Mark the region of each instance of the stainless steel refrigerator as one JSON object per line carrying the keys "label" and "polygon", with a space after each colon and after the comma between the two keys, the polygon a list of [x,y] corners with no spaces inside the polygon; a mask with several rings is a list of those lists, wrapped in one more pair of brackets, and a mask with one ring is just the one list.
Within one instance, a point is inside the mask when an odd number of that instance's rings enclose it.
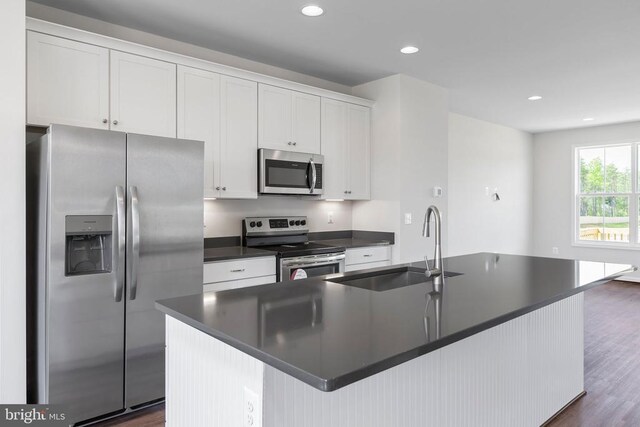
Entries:
{"label": "stainless steel refrigerator", "polygon": [[32,403],[65,404],[71,423],[139,407],[164,397],[164,317],[155,307],[155,300],[202,292],[203,254],[203,143],[199,142],[57,125],[52,125],[43,137],[27,145],[28,277],[29,327],[29,398]]}

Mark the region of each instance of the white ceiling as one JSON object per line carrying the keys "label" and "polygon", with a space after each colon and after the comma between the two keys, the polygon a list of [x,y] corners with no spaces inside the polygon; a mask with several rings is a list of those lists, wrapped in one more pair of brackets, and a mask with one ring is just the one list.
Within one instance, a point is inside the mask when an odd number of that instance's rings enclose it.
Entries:
{"label": "white ceiling", "polygon": [[[311,0],[325,9],[325,15],[318,18],[305,17],[298,12],[307,0],[34,0],[40,3],[99,19],[352,86],[393,74],[403,73],[449,88],[452,111],[532,132],[640,120],[640,0]],[[420,47],[420,53],[404,56],[398,50],[409,43]],[[527,96],[543,95],[542,101],[528,101]],[[586,123],[581,120],[585,117],[595,117],[595,121]]]}

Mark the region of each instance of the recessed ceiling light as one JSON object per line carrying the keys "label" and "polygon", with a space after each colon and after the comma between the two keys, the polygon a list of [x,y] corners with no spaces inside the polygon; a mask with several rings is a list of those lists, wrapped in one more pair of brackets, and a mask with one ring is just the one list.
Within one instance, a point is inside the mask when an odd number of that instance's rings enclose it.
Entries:
{"label": "recessed ceiling light", "polygon": [[410,54],[417,53],[419,50],[420,49],[414,46],[404,46],[400,51],[405,54]]}
{"label": "recessed ceiling light", "polygon": [[533,96],[528,97],[528,100],[533,101],[541,100],[543,96],[535,95]]}
{"label": "recessed ceiling light", "polygon": [[301,9],[301,13],[305,15],[306,16],[312,17],[316,17],[322,15],[324,12],[322,8],[316,5],[310,5],[306,6]]}
{"label": "recessed ceiling light", "polygon": [[586,117],[588,118],[583,118],[583,121],[587,122],[592,121],[593,121],[596,119],[592,117]]}

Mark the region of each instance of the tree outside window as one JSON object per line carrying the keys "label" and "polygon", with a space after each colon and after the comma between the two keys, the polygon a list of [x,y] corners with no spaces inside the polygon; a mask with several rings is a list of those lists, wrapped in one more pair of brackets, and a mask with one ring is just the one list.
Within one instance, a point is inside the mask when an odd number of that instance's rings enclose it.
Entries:
{"label": "tree outside window", "polygon": [[601,241],[627,243],[630,241],[630,222],[636,222],[637,218],[631,221],[632,199],[635,207],[638,197],[632,198],[636,186],[632,184],[632,144],[614,146],[577,148],[576,152],[579,165],[579,182],[577,198],[578,208],[578,221],[579,227],[578,240],[589,241]]}

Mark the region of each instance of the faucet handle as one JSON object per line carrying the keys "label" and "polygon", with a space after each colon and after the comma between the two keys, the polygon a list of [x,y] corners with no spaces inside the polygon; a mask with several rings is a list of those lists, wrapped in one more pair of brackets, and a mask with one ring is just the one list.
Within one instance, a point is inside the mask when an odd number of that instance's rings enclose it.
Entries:
{"label": "faucet handle", "polygon": [[432,273],[428,257],[428,255],[425,255],[424,259],[425,259],[426,266],[426,270],[425,273],[426,277],[431,277]]}

